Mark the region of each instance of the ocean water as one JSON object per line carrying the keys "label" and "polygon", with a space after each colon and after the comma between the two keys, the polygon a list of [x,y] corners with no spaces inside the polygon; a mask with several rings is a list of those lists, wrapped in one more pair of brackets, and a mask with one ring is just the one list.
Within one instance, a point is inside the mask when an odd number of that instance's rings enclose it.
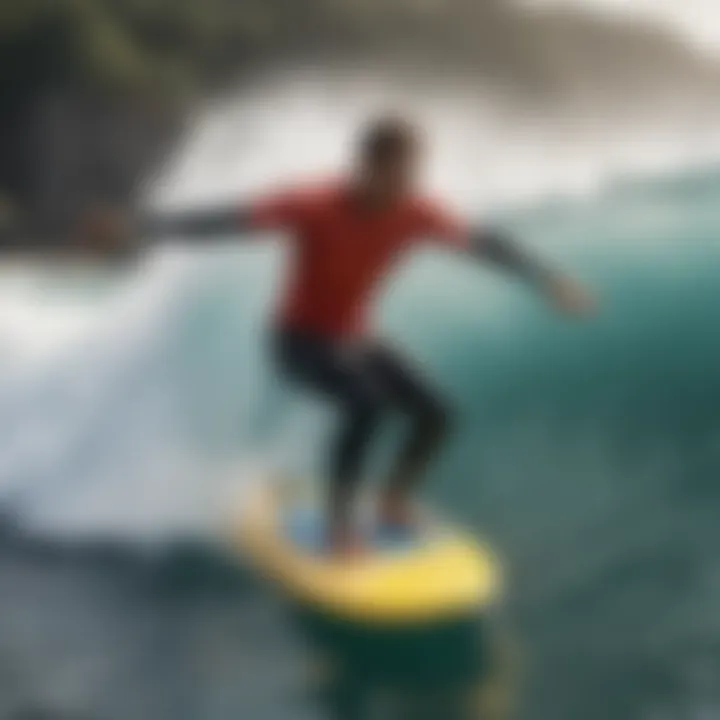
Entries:
{"label": "ocean water", "polygon": [[[718,710],[720,567],[720,418],[720,336],[716,333],[720,262],[720,170],[712,165],[676,167],[598,183],[593,192],[562,196],[552,187],[511,204],[496,203],[498,217],[532,247],[582,277],[599,295],[599,313],[587,322],[558,317],[518,283],[431,250],[417,254],[392,277],[377,309],[378,325],[416,356],[455,406],[458,430],[428,478],[427,495],[438,505],[490,540],[508,569],[507,609],[522,648],[521,718],[684,718]],[[277,599],[233,560],[222,531],[242,485],[274,465],[303,475],[320,473],[323,442],[332,414],[279,384],[265,358],[266,317],[285,261],[279,241],[195,248],[171,244],[151,251],[138,266],[120,275],[91,269],[8,268],[0,285],[0,507],[3,517],[0,562],[0,718],[246,718],[272,720],[322,717],[304,695],[307,659]],[[179,165],[161,192],[176,198],[211,194],[203,179]]]}

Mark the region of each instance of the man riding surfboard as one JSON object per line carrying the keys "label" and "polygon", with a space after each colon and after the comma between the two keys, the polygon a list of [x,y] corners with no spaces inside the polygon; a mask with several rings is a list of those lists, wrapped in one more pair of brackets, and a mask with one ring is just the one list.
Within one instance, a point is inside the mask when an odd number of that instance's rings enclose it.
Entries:
{"label": "man riding surfboard", "polygon": [[[244,204],[164,214],[137,220],[137,232],[146,237],[175,236],[201,240],[223,234],[267,230],[285,230],[293,257],[273,324],[272,354],[282,375],[334,403],[340,411],[339,427],[329,449],[328,540],[330,550],[345,556],[363,549],[352,522],[352,506],[367,451],[382,419],[391,411],[404,415],[410,424],[409,434],[396,458],[378,505],[379,521],[397,527],[413,523],[411,500],[415,487],[453,425],[449,405],[413,363],[388,344],[372,335],[366,317],[377,287],[400,256],[425,241],[508,270],[527,281],[561,311],[580,314],[590,309],[592,301],[580,285],[534,259],[501,231],[472,226],[417,190],[424,147],[419,130],[404,118],[389,116],[375,119],[364,128],[359,141],[354,170],[345,177],[330,182],[293,187]],[[85,225],[88,236],[106,243],[121,237],[121,224],[114,214],[98,212]]]}

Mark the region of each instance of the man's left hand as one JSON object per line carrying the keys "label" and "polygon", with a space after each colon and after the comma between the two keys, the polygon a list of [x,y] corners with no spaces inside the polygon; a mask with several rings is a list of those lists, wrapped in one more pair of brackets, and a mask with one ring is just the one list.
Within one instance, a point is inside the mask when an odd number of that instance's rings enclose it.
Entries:
{"label": "man's left hand", "polygon": [[553,307],[566,314],[578,316],[586,316],[592,314],[596,308],[596,301],[592,294],[581,284],[570,278],[563,276],[558,276],[551,279],[546,286],[546,294]]}

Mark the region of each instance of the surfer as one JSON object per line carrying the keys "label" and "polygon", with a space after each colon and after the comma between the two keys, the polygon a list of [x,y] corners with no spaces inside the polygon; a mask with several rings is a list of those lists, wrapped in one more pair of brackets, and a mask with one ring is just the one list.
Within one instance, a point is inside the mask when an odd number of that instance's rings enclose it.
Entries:
{"label": "surfer", "polygon": [[[363,550],[352,521],[352,504],[368,449],[382,419],[391,411],[404,415],[410,425],[407,437],[395,460],[378,505],[379,522],[402,527],[413,524],[412,496],[420,478],[452,428],[452,410],[419,368],[391,344],[372,335],[366,319],[375,288],[401,254],[425,240],[506,270],[528,282],[562,312],[581,314],[591,308],[591,298],[578,283],[538,261],[500,230],[469,225],[435,200],[422,196],[417,187],[424,142],[418,129],[404,117],[384,116],[369,123],[361,133],[354,169],[345,178],[283,190],[248,203],[162,214],[137,220],[136,236],[205,239],[233,233],[255,238],[258,230],[286,230],[292,247],[292,259],[280,306],[273,324],[273,354],[282,375],[333,402],[340,411],[339,428],[329,450],[328,541],[334,553],[349,554]],[[86,231],[101,242],[127,236],[116,214],[99,212],[89,219]]]}

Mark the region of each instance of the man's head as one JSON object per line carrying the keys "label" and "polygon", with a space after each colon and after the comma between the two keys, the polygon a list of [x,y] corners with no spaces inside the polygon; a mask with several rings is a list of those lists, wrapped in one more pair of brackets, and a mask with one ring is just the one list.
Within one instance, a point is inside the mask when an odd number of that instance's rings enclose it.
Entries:
{"label": "man's head", "polygon": [[412,192],[416,184],[422,152],[422,138],[419,129],[407,120],[399,116],[387,115],[375,119],[368,123],[361,133],[358,162],[360,179],[363,188],[371,201],[380,204],[391,204]]}

